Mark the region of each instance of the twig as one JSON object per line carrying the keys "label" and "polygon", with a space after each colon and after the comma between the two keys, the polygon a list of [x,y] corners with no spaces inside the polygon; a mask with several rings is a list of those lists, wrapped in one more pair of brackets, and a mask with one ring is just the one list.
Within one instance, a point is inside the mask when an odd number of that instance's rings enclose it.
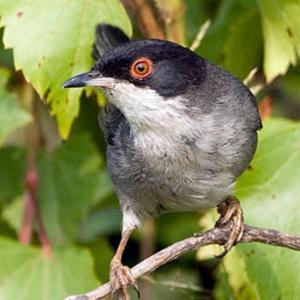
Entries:
{"label": "twig", "polygon": [[[227,241],[232,229],[228,226],[221,228],[216,227],[198,235],[198,236],[191,237],[175,243],[168,247],[156,253],[138,264],[131,269],[132,274],[135,279],[152,272],[161,266],[176,259],[186,253],[192,251],[197,250],[199,247],[214,244],[225,245],[223,244]],[[237,243],[242,243],[257,242],[270,245],[278,246],[300,251],[300,236],[291,235],[274,230],[254,227],[245,224],[243,234],[241,240]],[[111,287],[109,282],[98,288],[83,295],[73,296],[68,297],[64,300],[93,300],[102,299],[111,294]]]}
{"label": "twig", "polygon": [[256,95],[264,88],[264,84],[261,78],[258,78],[258,69],[257,67],[253,69],[252,69],[247,76],[243,81],[243,82],[251,91],[254,95]]}
{"label": "twig", "polygon": [[247,87],[251,82],[252,81],[253,81],[258,72],[258,68],[256,67],[252,69],[243,81],[243,82]]}
{"label": "twig", "polygon": [[[32,236],[32,228],[34,216],[34,207],[32,202],[31,192],[27,189],[25,190],[24,203],[24,209],[23,213],[22,222],[19,234],[19,240],[21,244],[26,244],[24,245],[30,244]],[[28,177],[28,176],[29,175],[25,176]]]}
{"label": "twig", "polygon": [[165,39],[165,33],[163,29],[164,28],[164,24],[159,11],[154,1],[152,0],[121,0],[128,13],[135,22],[143,36],[147,38],[154,38]]}
{"label": "twig", "polygon": [[[38,178],[35,171],[36,170],[35,161],[36,152],[35,149],[35,134],[34,125],[30,124],[27,129],[26,136],[26,162],[25,187],[24,206],[22,222],[19,234],[19,239],[20,243],[24,244],[28,244],[31,242],[33,229],[33,221],[35,213],[34,209],[33,198],[33,194],[36,192],[38,184]],[[22,92],[23,104],[26,109],[33,115],[32,103],[34,96],[33,89],[26,82],[22,80],[23,86]]]}
{"label": "twig", "polygon": [[205,22],[205,23],[201,25],[195,39],[192,43],[190,47],[190,50],[194,51],[198,48],[200,47],[201,43],[207,32],[210,26],[211,22],[209,19]]}

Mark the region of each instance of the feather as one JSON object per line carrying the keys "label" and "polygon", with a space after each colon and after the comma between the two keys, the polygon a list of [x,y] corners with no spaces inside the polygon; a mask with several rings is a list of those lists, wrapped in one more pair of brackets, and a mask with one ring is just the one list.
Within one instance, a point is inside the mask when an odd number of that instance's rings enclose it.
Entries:
{"label": "feather", "polygon": [[106,51],[119,45],[128,42],[129,40],[128,36],[120,29],[116,27],[106,24],[102,23],[96,26],[96,37],[95,41],[93,45],[93,50],[92,55],[95,60],[97,62]]}
{"label": "feather", "polygon": [[104,133],[105,138],[106,142],[110,145],[114,145],[114,138],[115,134],[121,123],[121,122],[125,121],[125,118],[119,109],[118,109],[113,105],[109,103],[107,103],[101,110],[98,116],[98,120],[101,128]]}

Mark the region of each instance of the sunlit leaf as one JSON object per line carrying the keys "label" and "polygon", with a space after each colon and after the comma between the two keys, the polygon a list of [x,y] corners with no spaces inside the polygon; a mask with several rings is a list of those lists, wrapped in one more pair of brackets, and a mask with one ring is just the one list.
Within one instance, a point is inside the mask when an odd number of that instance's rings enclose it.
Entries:
{"label": "sunlit leaf", "polygon": [[[252,10],[255,9],[256,5],[254,1],[227,0],[223,0],[215,11],[215,15],[209,28],[207,33],[204,38],[199,49],[198,48],[197,53],[209,59],[215,63],[225,66],[225,47],[226,43],[232,43],[236,36],[231,36],[231,30],[237,26],[237,21],[242,22],[243,18],[247,18],[247,14]],[[243,58],[241,53],[237,59],[235,64],[244,64],[247,59],[247,53]],[[247,45],[242,45],[243,47],[248,48]],[[248,45],[250,49],[254,45]],[[236,31],[234,34],[241,34]],[[239,30],[238,28],[233,30]]]}
{"label": "sunlit leaf", "polygon": [[15,65],[16,69],[22,69],[26,78],[30,81],[41,96],[45,96],[47,91],[47,100],[51,106],[52,112],[57,118],[60,133],[63,138],[67,137],[72,123],[79,110],[79,100],[82,90],[76,89],[62,90],[61,86],[66,79],[75,74],[86,71],[91,67],[91,48],[94,38],[95,24],[102,22],[111,23],[120,27],[127,33],[131,33],[130,23],[121,4],[116,0],[78,0],[74,1],[52,0],[39,1],[33,0],[20,0],[16,1],[0,1],[0,26],[5,26],[4,37],[4,43],[6,47],[13,48]]}
{"label": "sunlit leaf", "polygon": [[219,269],[216,277],[217,283],[216,288],[214,292],[217,300],[238,299],[248,300],[257,299],[255,289],[253,284],[249,280],[245,271],[245,267],[243,259],[236,253],[236,249],[233,249],[226,257],[223,263],[219,265]]}
{"label": "sunlit leaf", "polygon": [[[294,234],[300,234],[300,220],[299,216],[300,200],[299,170],[300,166],[300,123],[283,120],[269,120],[265,125],[260,135],[260,141],[256,156],[251,164],[251,168],[247,170],[238,182],[237,189],[237,195],[241,201],[247,223],[257,226],[272,228]],[[229,274],[230,282],[238,299],[250,299],[240,293],[240,289],[243,284],[254,290],[259,299],[298,299],[300,291],[299,279],[300,261],[299,252],[277,247],[258,244],[243,244],[236,247],[236,258],[230,256],[225,259],[226,270]],[[236,277],[238,265],[242,265],[245,280],[241,283],[241,276]]]}
{"label": "sunlit leaf", "polygon": [[258,1],[261,13],[263,31],[264,33],[264,51],[265,55],[264,60],[264,71],[269,82],[273,80],[277,76],[281,74],[285,74],[290,64],[296,64],[298,55],[299,58],[300,52],[300,0],[275,0],[271,1],[265,0],[260,0]]}

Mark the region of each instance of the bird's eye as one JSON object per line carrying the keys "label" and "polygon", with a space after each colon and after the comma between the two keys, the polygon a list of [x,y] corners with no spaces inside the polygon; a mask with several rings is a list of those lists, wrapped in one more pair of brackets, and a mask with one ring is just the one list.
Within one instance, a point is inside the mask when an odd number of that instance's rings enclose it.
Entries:
{"label": "bird's eye", "polygon": [[148,76],[152,73],[153,63],[149,58],[143,57],[141,58],[139,58],[132,63],[130,70],[131,76],[136,79],[142,79]]}

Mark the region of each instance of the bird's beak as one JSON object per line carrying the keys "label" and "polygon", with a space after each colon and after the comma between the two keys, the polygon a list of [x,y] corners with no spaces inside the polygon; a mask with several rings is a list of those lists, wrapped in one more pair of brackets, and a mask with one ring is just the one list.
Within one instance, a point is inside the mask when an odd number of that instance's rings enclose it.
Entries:
{"label": "bird's beak", "polygon": [[90,80],[89,72],[85,73],[83,73],[72,77],[65,82],[64,81],[63,88],[67,88],[82,87],[86,86],[88,81]]}
{"label": "bird's beak", "polygon": [[115,82],[114,78],[104,77],[99,73],[95,73],[91,71],[91,72],[84,73],[74,76],[69,79],[63,84],[63,88],[72,88],[88,86],[103,88],[111,88]]}

